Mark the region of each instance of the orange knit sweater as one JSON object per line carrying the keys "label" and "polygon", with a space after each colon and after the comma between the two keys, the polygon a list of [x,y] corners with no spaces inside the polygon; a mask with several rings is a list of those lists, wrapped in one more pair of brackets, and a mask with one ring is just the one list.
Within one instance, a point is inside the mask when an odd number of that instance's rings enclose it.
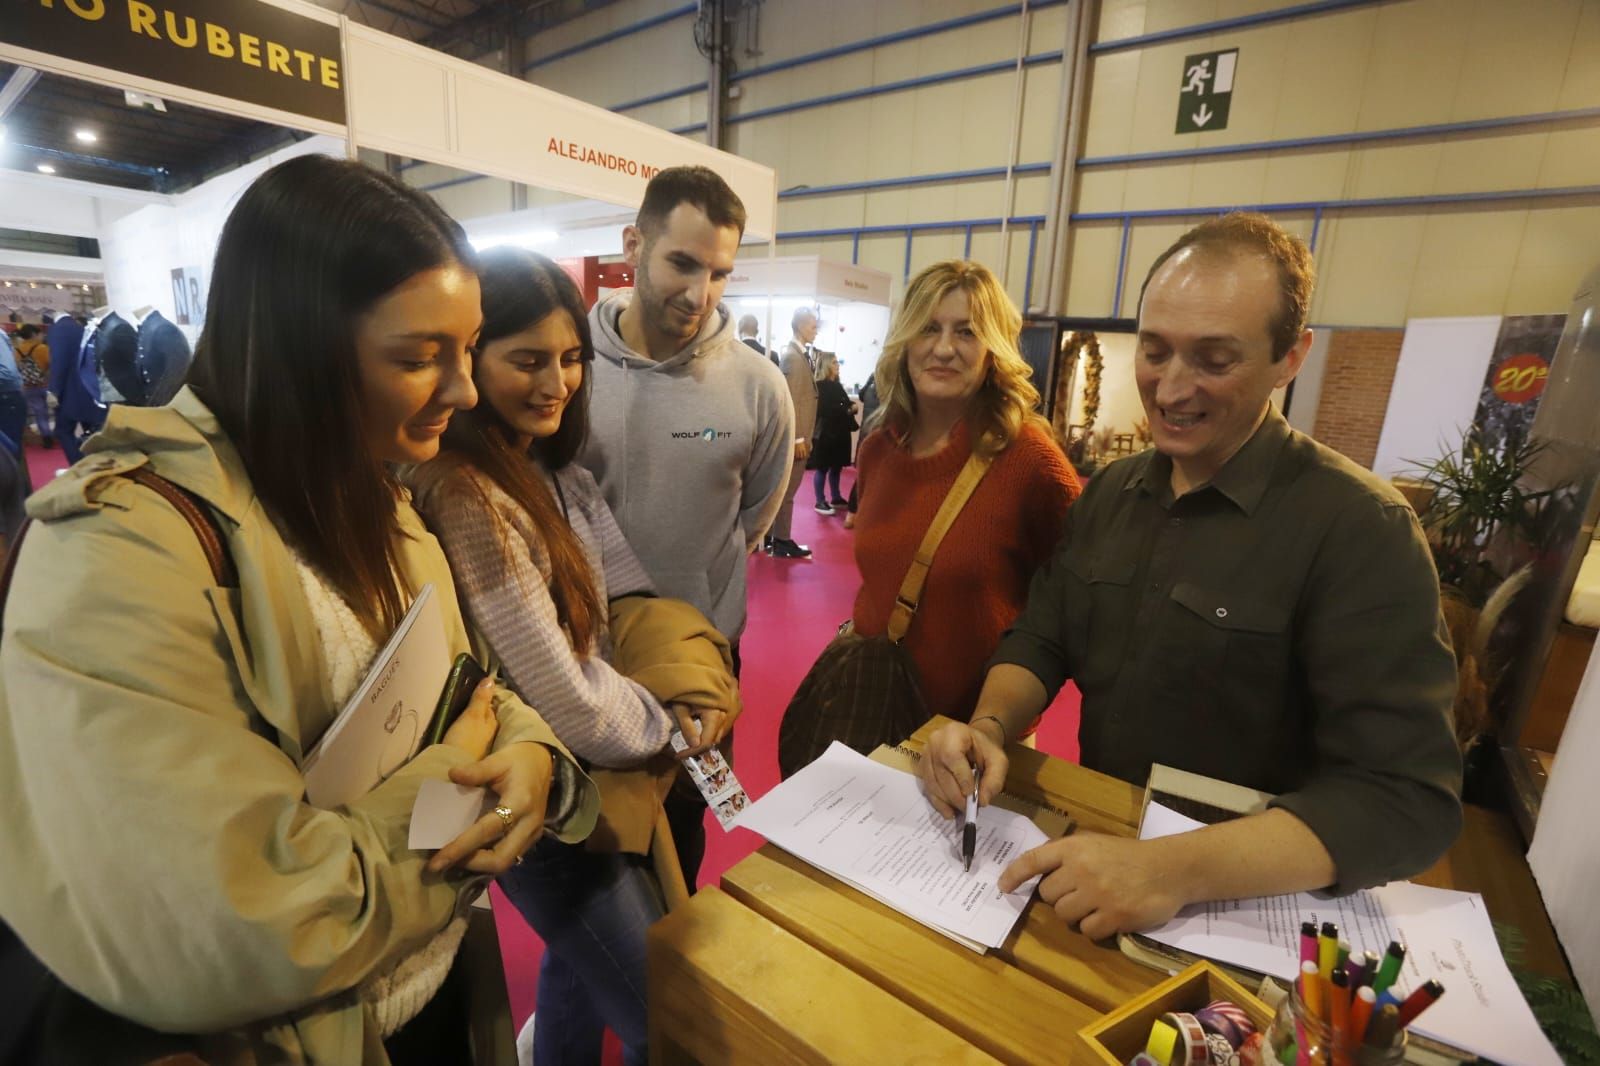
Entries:
{"label": "orange knit sweater", "polygon": [[[906,639],[930,713],[968,720],[982,684],[985,666],[1003,634],[1024,607],[1031,574],[1050,556],[1062,531],[1067,510],[1082,489],[1074,471],[1044,426],[1031,422],[992,465],[936,552],[918,610]],[[883,429],[873,433],[861,446],[858,458],[859,510],[856,523],[855,556],[863,580],[852,615],[858,632],[869,637],[885,632],[895,597],[926,531],[971,452],[970,434],[964,423],[956,428],[945,450],[916,460]]]}

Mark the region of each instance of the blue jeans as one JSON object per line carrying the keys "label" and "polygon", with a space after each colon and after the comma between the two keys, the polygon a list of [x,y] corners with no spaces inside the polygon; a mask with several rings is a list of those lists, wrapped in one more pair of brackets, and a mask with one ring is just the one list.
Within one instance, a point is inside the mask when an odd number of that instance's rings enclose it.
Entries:
{"label": "blue jeans", "polygon": [[665,913],[645,857],[611,853],[589,853],[580,845],[567,845],[547,836],[525,857],[524,862],[499,878],[500,887],[546,944],[538,981],[534,1038],[534,1066],[587,1066],[600,1062],[604,1028],[610,1028],[622,1041],[627,1066],[643,1066],[648,1062],[646,929]]}
{"label": "blue jeans", "polygon": [[841,499],[840,482],[842,467],[818,468],[813,473],[813,485],[815,492],[817,505],[820,506],[829,501],[824,495],[825,479],[832,494],[832,499]]}
{"label": "blue jeans", "polygon": [[46,386],[24,387],[23,393],[38,433],[44,442],[52,437]]}

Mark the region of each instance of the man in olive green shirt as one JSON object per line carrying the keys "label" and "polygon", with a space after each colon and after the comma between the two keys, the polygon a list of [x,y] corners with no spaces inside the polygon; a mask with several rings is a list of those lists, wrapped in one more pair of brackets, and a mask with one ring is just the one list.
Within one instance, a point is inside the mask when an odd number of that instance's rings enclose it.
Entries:
{"label": "man in olive green shirt", "polygon": [[1229,215],[1193,229],[1156,261],[1141,293],[1136,378],[1156,449],[1113,464],[1096,476],[1073,508],[1055,558],[1035,576],[1026,610],[1000,644],[970,724],[945,727],[931,739],[922,777],[931,802],[949,817],[972,790],[973,765],[981,770],[980,803],[1001,791],[1007,769],[1003,745],[1042,711],[1069,676],[1083,692],[1082,764],[1142,785],[1155,761],[1278,794],[1265,812],[1173,837],[1142,842],[1082,832],[1021,855],[1000,880],[1005,891],[1041,873],[1040,896],[1091,938],[1156,926],[1190,903],[1326,888],[1349,891],[1418,873],[1445,851],[1459,830],[1461,764],[1450,724],[1456,668],[1439,612],[1437,576],[1417,519],[1391,485],[1289,427],[1269,399],[1299,371],[1313,338],[1305,326],[1314,273],[1306,246],[1260,215]]}

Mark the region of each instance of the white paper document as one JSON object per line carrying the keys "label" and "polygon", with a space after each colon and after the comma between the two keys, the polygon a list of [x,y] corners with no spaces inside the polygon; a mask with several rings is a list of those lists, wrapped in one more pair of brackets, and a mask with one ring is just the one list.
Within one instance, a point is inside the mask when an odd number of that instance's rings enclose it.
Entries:
{"label": "white paper document", "polygon": [[485,788],[459,785],[445,780],[429,779],[422,782],[413,806],[408,835],[408,847],[412,850],[437,850],[457,838],[493,807],[490,796]]}
{"label": "white paper document", "polygon": [[339,714],[301,762],[308,802],[328,810],[362,797],[417,753],[452,666],[448,642],[432,584],[426,584]]}
{"label": "white paper document", "polygon": [[[1172,922],[1143,934],[1151,939],[1191,953],[1292,981],[1299,970],[1299,934],[1301,922],[1335,922],[1355,953],[1370,950],[1382,955],[1391,941],[1400,940],[1408,949],[1396,987],[1406,994],[1433,978],[1444,984],[1445,994],[1410,1026],[1417,1034],[1510,1066],[1559,1066],[1561,1060],[1539,1027],[1505,963],[1480,895],[1400,882],[1327,899],[1307,893],[1186,906]],[[1148,839],[1199,829],[1202,824],[1153,802],[1147,809],[1139,836]]]}
{"label": "white paper document", "polygon": [[759,832],[774,844],[924,924],[979,951],[1002,945],[1031,897],[1037,878],[1002,896],[996,886],[999,875],[1018,856],[1049,838],[1025,816],[992,806],[983,807],[979,815],[976,852],[971,873],[964,871],[961,855],[961,817],[945,820],[932,808],[913,775],[880,764],[835,741],[821,757],[744,810],[736,825]]}

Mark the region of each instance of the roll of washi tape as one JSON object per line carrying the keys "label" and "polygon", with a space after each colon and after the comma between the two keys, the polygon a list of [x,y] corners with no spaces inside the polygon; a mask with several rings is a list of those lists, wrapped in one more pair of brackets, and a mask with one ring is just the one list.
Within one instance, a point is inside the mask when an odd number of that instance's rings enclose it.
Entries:
{"label": "roll of washi tape", "polygon": [[1128,1066],[1165,1066],[1165,1064],[1159,1062],[1149,1054],[1145,1052],[1141,1052],[1128,1062]]}
{"label": "roll of washi tape", "polygon": [[1178,1052],[1171,1061],[1175,1066],[1209,1066],[1211,1060],[1204,1029],[1193,1014],[1185,1012],[1170,1012],[1161,1016],[1161,1021],[1177,1030]]}
{"label": "roll of washi tape", "polygon": [[1224,1036],[1234,1048],[1240,1047],[1246,1038],[1256,1031],[1256,1026],[1245,1011],[1236,1004],[1225,1000],[1216,1000],[1193,1013],[1207,1033],[1214,1033]]}
{"label": "roll of washi tape", "polygon": [[1155,1021],[1148,1039],[1145,1055],[1154,1059],[1161,1066],[1168,1066],[1172,1063],[1178,1039],[1177,1029],[1163,1021]]}
{"label": "roll of washi tape", "polygon": [[1266,1066],[1266,1052],[1265,1035],[1258,1031],[1246,1038],[1239,1049],[1239,1056],[1240,1066]]}
{"label": "roll of washi tape", "polygon": [[1240,1060],[1238,1051],[1225,1036],[1217,1033],[1208,1033],[1206,1037],[1210,1066],[1240,1066]]}

